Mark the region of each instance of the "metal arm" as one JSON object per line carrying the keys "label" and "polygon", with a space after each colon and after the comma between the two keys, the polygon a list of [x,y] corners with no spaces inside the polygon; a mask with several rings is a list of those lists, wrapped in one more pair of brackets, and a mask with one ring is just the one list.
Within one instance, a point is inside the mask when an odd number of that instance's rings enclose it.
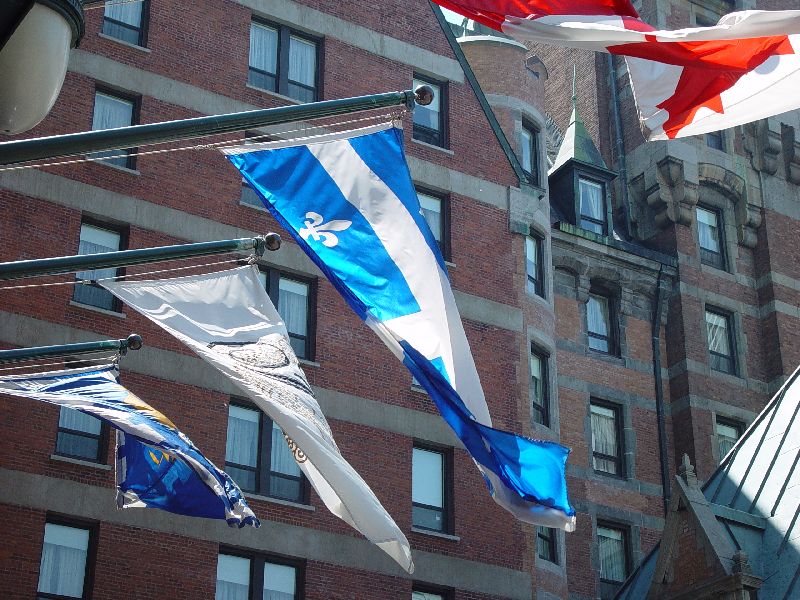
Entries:
{"label": "metal arm", "polygon": [[103,151],[137,147],[143,145],[182,140],[310,119],[332,116],[391,106],[405,105],[412,109],[416,101],[421,105],[429,104],[433,97],[430,86],[420,86],[414,91],[408,90],[289,106],[212,116],[86,132],[0,143],[0,165],[8,165],[37,160]]}
{"label": "metal arm", "polygon": [[270,233],[264,236],[219,241],[188,244],[83,255],[0,263],[0,280],[5,280],[66,273],[97,269],[126,266],[241,251],[253,250],[256,255],[262,256],[265,249],[273,251],[280,247],[281,239],[277,233]]}
{"label": "metal arm", "polygon": [[117,351],[123,354],[129,350],[138,350],[143,346],[142,338],[136,334],[131,334],[125,339],[90,342],[26,348],[0,351],[0,364],[22,361],[32,359],[62,357],[106,351]]}

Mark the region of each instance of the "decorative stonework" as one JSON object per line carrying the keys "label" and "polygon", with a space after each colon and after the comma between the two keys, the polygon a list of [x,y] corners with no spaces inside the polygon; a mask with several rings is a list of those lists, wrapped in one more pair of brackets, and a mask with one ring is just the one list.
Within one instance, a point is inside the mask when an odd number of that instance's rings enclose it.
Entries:
{"label": "decorative stonework", "polygon": [[758,121],[745,125],[745,148],[752,153],[754,168],[765,173],[772,175],[776,173],[778,165],[778,156],[781,150],[782,142],[780,132],[771,128],[769,118]]}
{"label": "decorative stonework", "polygon": [[655,223],[657,229],[665,229],[673,224],[691,225],[698,196],[696,183],[688,182],[685,177],[683,160],[668,155],[658,162],[654,171],[654,181],[648,181],[648,173],[641,174],[631,181],[631,187],[636,198],[644,201],[646,214],[635,215],[640,239],[647,239],[657,232],[646,230],[646,223],[650,222]]}
{"label": "decorative stonework", "polygon": [[785,124],[781,124],[781,143],[783,152],[785,175],[788,181],[795,184],[800,184],[800,143],[796,141],[795,128]]}
{"label": "decorative stonework", "polygon": [[738,243],[749,248],[755,248],[757,241],[757,230],[762,221],[761,207],[748,201],[746,183],[742,177],[718,165],[701,162],[698,166],[699,183],[715,188],[730,200],[734,206]]}

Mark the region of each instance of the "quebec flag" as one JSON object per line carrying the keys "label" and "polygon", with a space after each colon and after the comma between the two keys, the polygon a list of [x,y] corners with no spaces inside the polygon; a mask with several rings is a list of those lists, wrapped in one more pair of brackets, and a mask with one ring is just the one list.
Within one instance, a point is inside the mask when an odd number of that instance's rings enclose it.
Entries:
{"label": "quebec flag", "polygon": [[387,124],[352,131],[286,142],[272,142],[225,148],[224,152],[260,197],[268,210],[298,242],[355,311],[405,365],[434,400],[440,412],[475,460],[495,501],[523,521],[573,531],[576,517],[567,497],[565,463],[570,450],[555,443],[536,440],[494,429],[449,281],[444,261],[423,215],[404,156],[402,131]]}
{"label": "quebec flag", "polygon": [[246,503],[239,488],[227,474],[214,466],[170,420],[118,383],[119,372],[115,364],[89,368],[67,370],[30,375],[0,377],[0,392],[47,402],[71,408],[105,421],[117,430],[117,503],[119,508],[142,507],[158,508],[182,515],[220,519],[225,519],[230,526],[261,525]]}

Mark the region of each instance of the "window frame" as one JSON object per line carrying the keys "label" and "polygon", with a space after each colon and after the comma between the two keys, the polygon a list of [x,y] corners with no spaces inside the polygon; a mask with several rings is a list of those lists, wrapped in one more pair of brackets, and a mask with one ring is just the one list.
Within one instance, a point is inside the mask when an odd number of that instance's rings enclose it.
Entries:
{"label": "window frame", "polygon": [[247,85],[256,89],[280,95],[302,104],[307,103],[290,95],[289,94],[289,83],[308,89],[306,85],[298,82],[290,81],[288,77],[290,41],[292,36],[314,44],[315,48],[315,67],[313,96],[310,102],[315,102],[322,99],[323,45],[323,38],[293,28],[285,24],[271,21],[252,14],[250,23],[277,30],[277,54],[275,80],[275,90],[270,90],[251,81],[251,71],[266,73],[250,65],[249,56],[249,49],[252,38],[248,38],[248,70]]}
{"label": "window frame", "polygon": [[[605,236],[609,236],[608,206],[607,189],[606,182],[586,175],[582,172],[576,174],[577,180],[577,226],[596,235]],[[581,181],[585,181],[600,187],[602,202],[602,220],[584,215],[582,211]],[[584,220],[590,223],[599,224],[601,227],[601,233],[585,227],[583,225]]]}
{"label": "window frame", "polygon": [[[256,412],[259,416],[258,429],[258,445],[256,457],[256,465],[254,469],[246,465],[229,462],[226,453],[224,461],[226,472],[229,466],[241,470],[255,472],[256,490],[250,490],[242,489],[245,493],[258,495],[287,502],[292,502],[298,504],[309,505],[310,499],[310,483],[303,473],[297,479],[300,485],[300,497],[296,499],[291,499],[279,496],[273,494],[271,489],[272,465],[272,448],[273,420],[249,400],[241,397],[231,397],[229,405]],[[296,479],[279,472],[279,476],[289,479]],[[226,422],[226,446],[227,444],[227,420]],[[227,415],[230,420],[230,408]]]}
{"label": "window frame", "polygon": [[[542,403],[540,404],[535,401],[534,387],[531,382],[531,417],[534,422],[549,428],[551,424],[550,395],[549,376],[549,364],[550,354],[546,352],[534,343],[530,343],[530,355],[529,360],[534,355],[538,357],[542,366],[542,372],[541,376],[542,384]],[[537,421],[533,416],[537,410],[542,416],[542,421]],[[531,381],[533,378],[533,373],[531,372]]]}
{"label": "window frame", "polygon": [[719,415],[715,415],[714,430],[714,436],[717,443],[716,449],[719,455],[717,462],[720,463],[727,454],[722,454],[719,447],[720,435],[717,428],[720,425],[731,427],[737,431],[737,435],[734,446],[742,436],[746,429],[746,425],[743,421]]}
{"label": "window frame", "polygon": [[37,581],[36,600],[91,600],[93,593],[99,532],[99,523],[92,521],[86,521],[70,516],[47,512],[44,525],[51,524],[89,531],[89,538],[87,546],[86,561],[84,568],[84,583],[81,597],[74,597],[48,593],[38,591],[38,584],[41,573],[41,561],[44,550],[45,527],[43,528],[39,558],[39,571],[37,575]]}
{"label": "window frame", "polygon": [[[537,551],[537,558],[551,563],[556,565],[560,564],[558,552],[557,533],[557,529],[540,525],[536,527]],[[546,546],[550,557],[544,556],[541,554],[539,545],[540,539]]]}
{"label": "window frame", "polygon": [[713,132],[709,132],[704,135],[705,146],[722,152],[726,152],[726,136],[724,130],[718,130]]}
{"label": "window frame", "polygon": [[[60,420],[61,410],[66,409],[76,410],[66,406],[61,406],[59,410],[59,415],[56,423],[57,427],[56,432],[56,441],[53,453],[56,456],[63,457],[75,460],[79,460],[103,465],[107,464],[108,447],[109,439],[109,427],[106,422],[96,417],[91,417],[97,419],[100,423],[100,433],[96,435],[81,431],[61,427]],[[95,458],[91,458],[60,452],[58,448],[59,437],[62,432],[72,435],[76,435],[97,440],[97,452]]]}
{"label": "window frame", "polygon": [[[724,215],[722,210],[718,208],[704,204],[697,204],[695,212],[695,216],[697,220],[697,240],[701,264],[707,265],[724,271],[728,271],[727,264],[727,258],[725,250],[724,219]],[[714,215],[716,222],[716,228],[718,236],[717,242],[720,249],[718,253],[703,247],[700,240],[700,233],[699,210],[703,210]]]}
{"label": "window frame", "polygon": [[[101,26],[101,33],[106,36],[125,43],[134,45],[143,48],[147,47],[149,29],[150,9],[150,0],[141,0],[141,27],[135,28],[126,23],[112,19],[107,17],[104,10]],[[133,43],[113,35],[105,31],[105,25],[107,21],[122,28],[134,31],[138,31],[138,39],[136,43]]]}
{"label": "window frame", "polygon": [[[586,317],[587,346],[590,351],[611,356],[619,356],[620,350],[618,340],[617,323],[618,325],[618,310],[616,304],[616,295],[603,289],[592,288],[589,292],[587,299],[585,303]],[[604,336],[598,333],[594,332],[590,329],[588,305],[591,297],[600,298],[604,299],[606,303],[608,311],[608,322],[607,324],[608,334]],[[607,350],[598,349],[591,346],[591,339],[605,340],[607,345]]]}
{"label": "window frame", "polygon": [[453,489],[454,475],[453,448],[434,444],[426,441],[414,440],[412,450],[412,470],[413,468],[413,449],[440,454],[442,458],[442,487],[443,491],[442,522],[443,528],[439,530],[416,524],[413,519],[413,509],[415,505],[429,509],[436,509],[440,508],[413,502],[413,470],[412,474],[411,496],[412,514],[412,528],[428,532],[452,535],[454,531]]}
{"label": "window frame", "polygon": [[422,194],[440,200],[440,212],[442,227],[440,234],[439,249],[445,261],[449,261],[451,257],[450,230],[451,225],[450,212],[450,195],[447,193],[431,189],[424,186],[415,184],[414,186],[416,195]]}
{"label": "window frame", "polygon": [[616,586],[622,585],[627,578],[630,577],[632,570],[631,530],[629,526],[618,522],[602,519],[598,519],[596,525],[595,531],[597,539],[598,553],[599,555],[600,535],[599,530],[602,528],[620,532],[622,535],[625,569],[625,575],[622,581],[609,580],[602,577],[601,565],[598,563],[598,575],[601,583]]}
{"label": "window frame", "polygon": [[435,130],[415,122],[412,115],[412,138],[413,140],[444,149],[449,149],[450,140],[449,131],[449,99],[448,82],[437,79],[417,72],[413,72],[412,80],[417,80],[423,84],[435,86],[439,89],[439,129]]}
{"label": "window frame", "polygon": [[[706,336],[706,344],[709,360],[709,369],[716,372],[734,376],[738,376],[738,367],[736,338],[734,330],[735,325],[733,313],[710,305],[705,305],[703,314]],[[706,315],[709,313],[723,318],[726,324],[728,343],[731,356],[727,357],[711,350],[711,341],[708,335],[708,323]],[[714,357],[721,358],[727,358],[730,362],[730,369],[726,370],[720,369],[714,366]]]}
{"label": "window frame", "polygon": [[[603,476],[626,480],[627,478],[625,456],[624,423],[623,405],[593,397],[591,397],[589,402],[590,432],[590,444],[592,468],[593,472]],[[617,442],[618,456],[608,455],[595,450],[594,441],[594,431],[592,427],[592,406],[603,408],[614,412],[615,437]],[[613,473],[595,468],[594,461],[595,457],[604,460],[614,461],[618,473]]]}
{"label": "window frame", "polygon": [[[98,94],[109,96],[132,104],[131,119],[131,124],[118,126],[122,127],[136,125],[140,123],[141,104],[141,96],[133,93],[123,91],[107,86],[102,85],[98,82],[95,87],[95,92],[92,107],[92,121],[90,125],[90,131],[100,131],[93,128],[96,103]],[[99,163],[134,171],[136,168],[138,147],[134,147],[115,150],[94,152],[87,154],[88,158],[102,159],[104,154],[114,154],[125,153],[125,164],[121,165],[105,160],[98,160]]]}
{"label": "window frame", "polygon": [[[278,311],[279,303],[280,280],[284,278],[308,285],[306,325],[305,356],[298,356],[298,360],[313,361],[315,356],[316,347],[317,279],[306,275],[300,275],[274,267],[266,265],[259,265],[259,270],[266,275],[266,290],[269,297]],[[289,334],[290,340],[293,335]]]}
{"label": "window frame", "polygon": [[[525,253],[526,263],[526,291],[531,292],[529,287],[533,287],[532,293],[542,298],[546,298],[544,280],[544,237],[532,230],[526,237],[526,249]],[[536,248],[537,258],[536,272],[533,277],[527,268],[528,264],[528,239],[531,239]]]}
{"label": "window frame", "polygon": [[[539,187],[541,187],[541,181],[540,146],[541,128],[536,125],[529,119],[523,118],[521,124],[521,129],[529,135],[531,141],[529,149],[531,158],[531,171],[526,170],[520,159],[520,164],[527,179],[529,184]],[[524,142],[524,136],[522,136],[521,149]],[[520,158],[523,155],[521,151]]]}
{"label": "window frame", "polygon": [[[261,600],[263,596],[263,576],[265,563],[295,568],[295,600],[303,600],[305,596],[305,579],[306,561],[300,558],[286,556],[267,553],[260,553],[220,544],[217,554],[219,563],[219,555],[226,555],[250,560],[249,590],[248,600]],[[215,590],[217,580],[215,574]]]}
{"label": "window frame", "polygon": [[[88,284],[76,284],[70,299],[77,304],[100,310],[109,310],[115,313],[121,313],[123,306],[122,301],[96,283]],[[122,251],[128,249],[130,229],[127,224],[111,222],[93,217],[84,213],[81,217],[80,226],[78,232],[78,245],[80,248],[81,232],[84,225],[115,233],[119,235],[119,246],[117,251]],[[76,298],[76,290],[83,285],[88,285],[103,290],[112,297],[112,302],[111,309],[108,309],[84,302]],[[116,278],[124,277],[126,273],[126,268],[124,267],[116,267]]]}

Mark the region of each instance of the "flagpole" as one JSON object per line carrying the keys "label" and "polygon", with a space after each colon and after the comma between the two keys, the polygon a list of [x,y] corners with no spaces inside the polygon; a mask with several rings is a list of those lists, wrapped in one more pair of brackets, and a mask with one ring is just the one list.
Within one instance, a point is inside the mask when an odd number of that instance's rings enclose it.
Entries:
{"label": "flagpole", "polygon": [[242,251],[251,251],[258,256],[262,256],[265,250],[276,251],[282,243],[278,233],[269,233],[264,236],[226,240],[111,252],[0,263],[0,280],[6,280],[58,274],[134,265]]}
{"label": "flagpole", "polygon": [[112,150],[116,150],[234,132],[304,120],[321,118],[386,107],[404,105],[412,109],[416,103],[426,106],[433,100],[433,92],[430,86],[419,86],[414,90],[392,92],[235,113],[132,126],[112,129],[76,133],[0,143],[0,165],[10,165],[24,162]]}
{"label": "flagpole", "polygon": [[129,350],[139,350],[143,345],[142,337],[137,334],[131,334],[126,339],[95,341],[91,342],[24,348],[0,351],[0,364],[23,361],[33,359],[64,357],[77,355],[110,351],[116,351],[123,355]]}

